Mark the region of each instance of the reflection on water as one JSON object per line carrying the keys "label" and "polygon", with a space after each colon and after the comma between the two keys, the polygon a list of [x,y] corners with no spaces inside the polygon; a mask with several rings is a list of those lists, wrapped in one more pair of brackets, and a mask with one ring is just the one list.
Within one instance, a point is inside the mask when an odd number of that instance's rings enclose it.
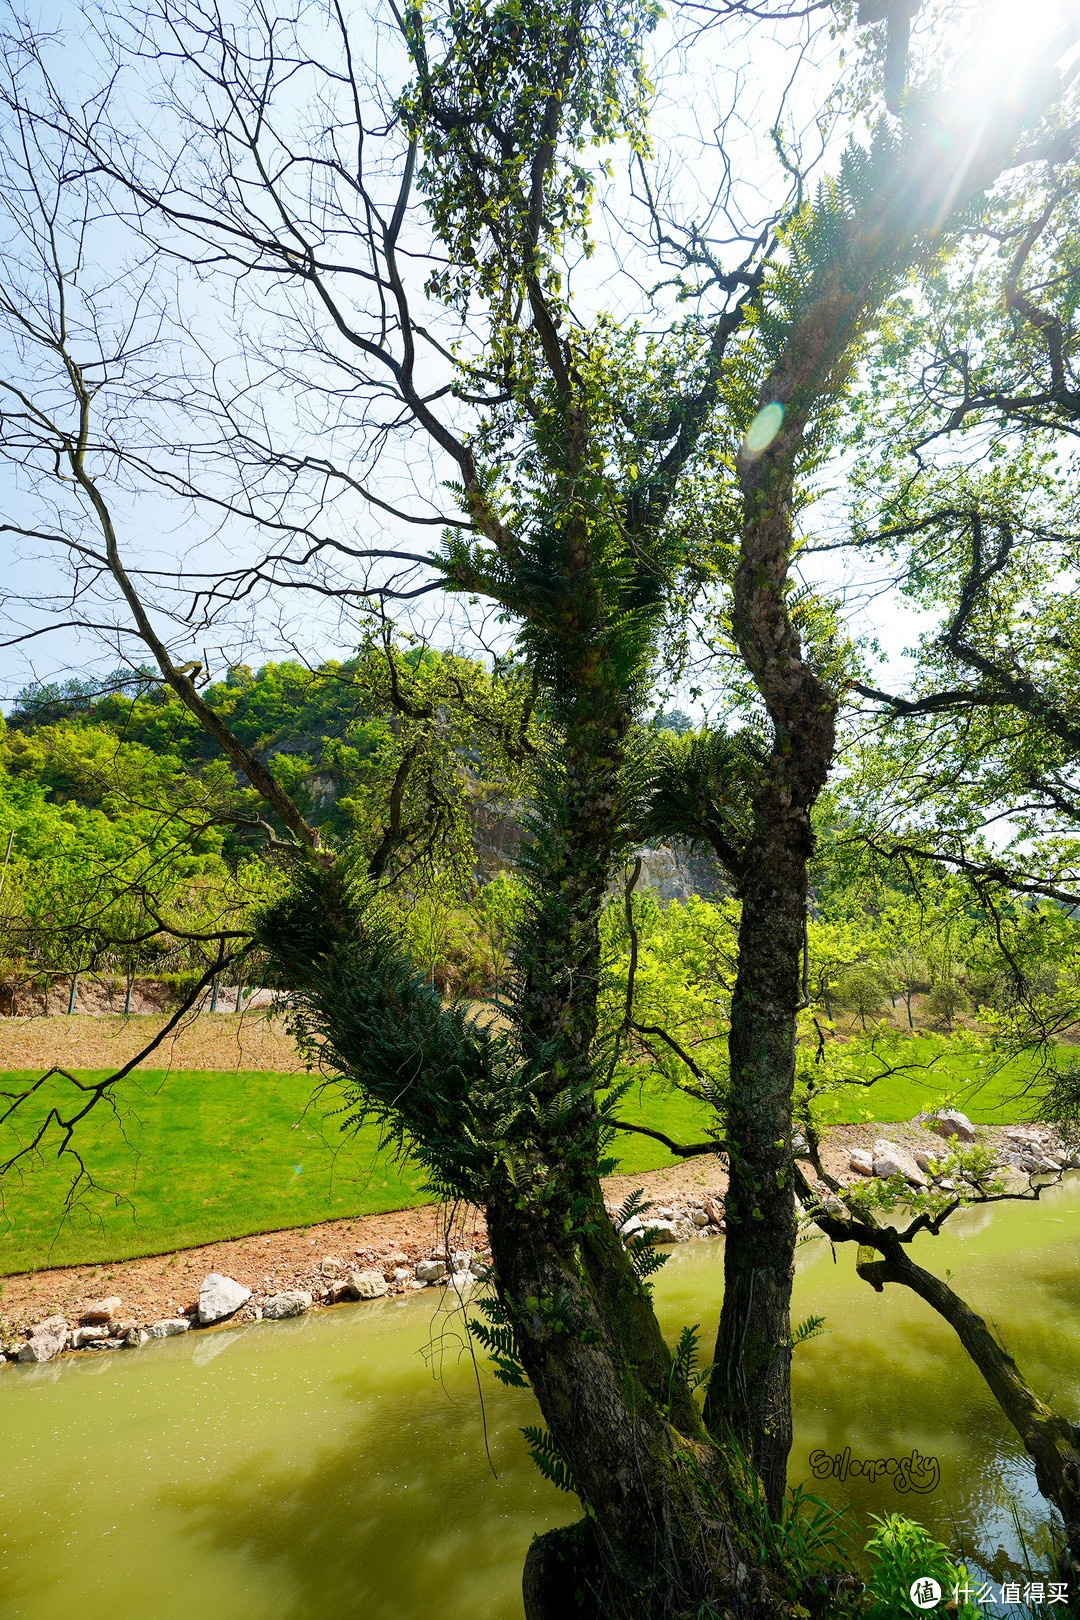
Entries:
{"label": "reflection on water", "polygon": [[[482,1371],[483,1411],[459,1318],[436,1316],[432,1291],[409,1301],[343,1307],[306,1319],[191,1335],[123,1353],[0,1372],[0,1620],[52,1620],[72,1606],[151,1610],[166,1620],[288,1620],[428,1620],[521,1620],[520,1569],[532,1533],[576,1516],[574,1502],[545,1483],[525,1454],[518,1430],[535,1416],[528,1393],[506,1390]],[[797,1431],[790,1476],[858,1514],[906,1511],[984,1568],[1015,1550],[1005,1492],[1041,1513],[1026,1457],[950,1333],[919,1301],[891,1288],[879,1297],[854,1275],[854,1255],[817,1238],[801,1248],[795,1310],[825,1314],[828,1332],[797,1351],[794,1375]],[[949,1233],[915,1251],[999,1328],[1035,1390],[1074,1421],[1080,1413],[1080,1175],[1040,1207],[969,1213]],[[657,1281],[658,1302],[666,1332],[700,1321],[706,1343],[714,1331],[722,1281],[722,1246],[703,1242],[679,1247]],[[843,1453],[857,1460],[924,1454],[938,1459],[941,1485],[929,1495],[897,1494],[889,1477],[813,1480],[810,1452]]]}

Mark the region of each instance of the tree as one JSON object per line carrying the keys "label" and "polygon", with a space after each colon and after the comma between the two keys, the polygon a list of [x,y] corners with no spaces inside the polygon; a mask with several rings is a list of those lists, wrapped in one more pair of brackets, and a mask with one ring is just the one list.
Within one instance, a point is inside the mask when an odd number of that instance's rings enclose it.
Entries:
{"label": "tree", "polygon": [[[494,1297],[478,1330],[508,1377],[528,1376],[548,1426],[534,1447],[573,1486],[587,1513],[579,1527],[536,1545],[525,1572],[528,1614],[568,1612],[567,1575],[611,1614],[674,1615],[737,1605],[778,1612],[783,1573],[764,1569],[747,1524],[759,1499],[744,1452],[777,1510],[790,1442],[790,1287],[795,1228],[790,1142],[795,1018],[802,990],[811,810],[832,761],[837,688],[827,636],[805,651],[788,589],[798,483],[824,452],[859,348],[882,307],[966,202],[1013,161],[1019,133],[1060,90],[1051,73],[1032,104],[997,122],[956,120],[952,160],[942,160],[936,110],[848,145],[836,179],[807,202],[800,173],[765,234],[749,230],[732,254],[693,226],[674,238],[655,204],[648,219],[695,309],[648,336],[569,300],[566,253],[589,244],[589,145],[626,140],[644,165],[647,86],[642,49],[657,13],[628,1],[454,6],[397,18],[408,82],[374,114],[349,26],[336,10],[330,59],[315,56],[311,24],[245,14],[242,29],[180,4],[146,17],[115,47],[128,70],[170,74],[170,118],[160,145],[129,136],[121,75],[88,116],[34,75],[33,41],[9,84],[9,112],[33,155],[13,154],[15,207],[42,254],[46,291],[35,304],[15,277],[6,298],[41,374],[8,383],[7,451],[45,475],[62,468],[65,525],[44,526],[90,579],[78,618],[142,642],[167,683],[267,803],[302,857],[292,894],[264,918],[259,937],[296,997],[300,1029],[357,1100],[424,1158],[440,1191],[484,1202],[495,1260]],[[207,702],[183,643],[256,589],[287,590],[306,578],[328,599],[409,595],[401,563],[432,569],[427,588],[490,601],[514,626],[551,734],[537,761],[533,837],[522,859],[531,901],[513,953],[518,984],[511,1034],[499,1035],[445,1006],[388,934],[365,862],[335,855],[267,767]],[[686,1359],[665,1346],[648,1295],[649,1256],[623,1249],[599,1193],[613,1099],[597,1100],[595,1058],[604,896],[641,817],[630,730],[647,703],[650,660],[671,583],[695,578],[699,512],[719,526],[734,512],[739,533],[729,622],[766,723],[748,767],[712,739],[694,825],[713,829],[742,895],[726,1127],[732,1190],[720,1347],[703,1418],[692,1398]],[[152,267],[171,259],[230,282],[249,339],[243,383],[212,367],[171,388],[147,377],[142,348],[110,334],[81,274],[77,294],[60,246],[69,198],[77,221],[133,219]],[[117,467],[134,486],[151,485],[274,537],[255,565],[193,580],[196,608],[180,602],[184,577],[126,564],[108,476]],[[377,445],[403,424],[450,462],[449,500],[394,509],[401,520],[447,530],[439,557],[353,543],[317,528],[340,490],[385,510],[384,490],[346,455],[358,416]],[[275,399],[250,410],[247,379],[265,364],[299,416],[318,402],[319,445],[300,452]],[[289,339],[256,347],[269,311],[247,297],[259,286]],[[111,393],[144,412],[140,422],[104,410]],[[426,319],[429,307],[459,323],[452,337]],[[725,836],[723,808],[736,800],[736,838]],[[343,557],[361,576],[344,580],[327,564]],[[193,420],[214,428],[192,456]],[[684,800],[688,762],[671,757]],[[888,39],[904,31],[890,7]]]}

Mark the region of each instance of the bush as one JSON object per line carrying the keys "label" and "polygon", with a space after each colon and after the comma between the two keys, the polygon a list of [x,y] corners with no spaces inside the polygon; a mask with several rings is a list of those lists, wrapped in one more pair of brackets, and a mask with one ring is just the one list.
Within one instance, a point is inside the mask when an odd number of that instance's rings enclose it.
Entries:
{"label": "bush", "polygon": [[947,1612],[960,1620],[978,1620],[981,1611],[972,1603],[961,1600],[957,1608],[945,1608],[952,1603],[954,1590],[963,1586],[968,1578],[964,1566],[952,1564],[945,1546],[934,1541],[924,1527],[899,1515],[890,1514],[883,1517],[871,1516],[878,1529],[865,1548],[872,1560],[869,1588],[870,1606],[865,1620],[897,1620],[898,1616],[915,1613],[909,1594],[913,1583],[921,1578],[936,1581],[942,1592],[941,1604],[925,1613],[942,1616]]}
{"label": "bush", "polygon": [[956,1017],[960,1013],[970,1008],[970,999],[965,990],[955,981],[943,981],[932,986],[926,998],[925,1007],[928,1014],[939,1021],[946,1029],[951,1031]]}

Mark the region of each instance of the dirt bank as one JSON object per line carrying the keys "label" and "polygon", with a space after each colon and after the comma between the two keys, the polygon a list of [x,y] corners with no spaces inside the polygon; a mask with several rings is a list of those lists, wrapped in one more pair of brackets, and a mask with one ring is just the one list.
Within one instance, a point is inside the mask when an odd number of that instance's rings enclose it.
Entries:
{"label": "dirt bank", "polygon": [[[0,1293],[0,1344],[10,1344],[31,1324],[58,1313],[75,1323],[89,1301],[119,1295],[126,1313],[143,1325],[193,1310],[202,1278],[212,1271],[230,1275],[253,1291],[248,1316],[270,1295],[289,1289],[305,1289],[321,1302],[333,1279],[322,1267],[323,1260],[338,1260],[345,1269],[376,1269],[391,1277],[396,1266],[413,1273],[417,1261],[450,1249],[478,1251],[486,1247],[486,1227],[479,1211],[458,1211],[451,1225],[445,1207],[431,1206],[334,1221],[310,1227],[261,1234],[161,1255],[101,1265],[58,1268],[6,1277]],[[643,1186],[655,1209],[687,1214],[713,1199],[724,1202],[727,1175],[715,1155],[705,1155],[661,1170],[610,1177],[603,1183],[606,1202],[613,1212],[633,1189]],[[851,1147],[869,1147],[876,1137],[941,1155],[946,1151],[941,1139],[918,1125],[903,1123],[835,1126],[826,1135],[822,1158],[827,1171],[846,1181],[858,1180],[848,1168]],[[1002,1135],[1007,1126],[977,1126],[978,1141],[995,1149],[1011,1146]],[[407,1292],[411,1284],[400,1280],[391,1284],[391,1292]]]}

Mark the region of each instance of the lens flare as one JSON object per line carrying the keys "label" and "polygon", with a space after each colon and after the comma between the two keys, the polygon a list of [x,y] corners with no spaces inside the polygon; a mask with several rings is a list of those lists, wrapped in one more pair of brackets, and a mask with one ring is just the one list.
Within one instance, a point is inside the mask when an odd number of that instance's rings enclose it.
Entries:
{"label": "lens flare", "polygon": [[776,401],[763,407],[756,415],[746,433],[742,448],[743,456],[749,459],[757,459],[769,448],[779,432],[784,418],[784,407]]}

